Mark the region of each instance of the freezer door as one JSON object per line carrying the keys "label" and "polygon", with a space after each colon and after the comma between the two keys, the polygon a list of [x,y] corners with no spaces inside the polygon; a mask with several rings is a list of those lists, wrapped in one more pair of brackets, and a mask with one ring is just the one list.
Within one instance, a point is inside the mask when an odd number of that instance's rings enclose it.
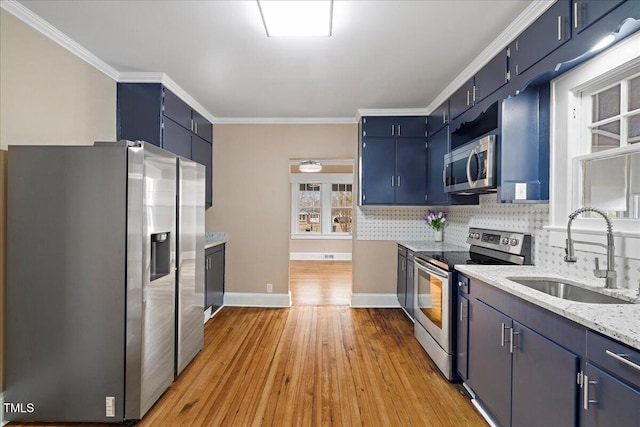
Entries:
{"label": "freezer door", "polygon": [[143,143],[138,147],[129,147],[128,168],[128,197],[127,322],[125,415],[127,419],[141,419],[172,382],[174,377],[175,339],[175,302],[176,208],[176,156],[149,144]]}
{"label": "freezer door", "polygon": [[205,168],[201,165],[190,160],[178,157],[178,204],[177,208],[178,224],[178,264],[177,299],[176,303],[177,311],[177,333],[176,376],[180,374],[202,348],[204,341],[203,335],[204,285],[204,223],[205,201]]}

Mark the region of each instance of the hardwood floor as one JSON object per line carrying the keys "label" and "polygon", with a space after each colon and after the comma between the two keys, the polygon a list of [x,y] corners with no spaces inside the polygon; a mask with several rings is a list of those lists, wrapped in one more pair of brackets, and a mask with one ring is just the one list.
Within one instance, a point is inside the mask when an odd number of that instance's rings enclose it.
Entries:
{"label": "hardwood floor", "polygon": [[[353,426],[477,426],[486,425],[459,386],[447,383],[414,338],[412,325],[400,309],[355,309],[345,306],[297,306],[289,309],[225,307],[205,325],[205,347],[138,425],[143,426]],[[74,425],[70,424],[39,424],[44,425]]]}
{"label": "hardwood floor", "polygon": [[[291,261],[290,279],[293,307],[289,309],[225,307],[205,325],[205,347],[138,425],[142,427],[171,426],[486,426],[485,422],[473,407],[462,387],[447,382],[413,336],[413,326],[400,309],[351,309],[351,261]],[[109,424],[13,424],[9,426],[104,426]]]}
{"label": "hardwood floor", "polygon": [[352,261],[301,261],[290,261],[290,289],[293,306],[310,305],[318,306],[339,305],[349,305],[351,300],[352,282]]}

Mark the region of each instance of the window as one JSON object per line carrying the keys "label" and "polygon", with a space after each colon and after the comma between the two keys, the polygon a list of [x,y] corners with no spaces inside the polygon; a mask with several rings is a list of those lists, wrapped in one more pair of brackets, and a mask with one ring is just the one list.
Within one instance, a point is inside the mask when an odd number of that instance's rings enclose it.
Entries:
{"label": "window", "polygon": [[[640,33],[628,37],[590,60],[560,76],[552,82],[551,103],[551,128],[550,225],[552,245],[564,246],[568,215],[577,208],[589,206],[605,210],[614,222],[613,227],[617,237],[615,251],[628,254],[636,250],[640,240],[640,216],[638,210],[640,185]],[[600,217],[581,216],[574,221],[573,228],[578,239],[602,244],[603,223]]]}
{"label": "window", "polygon": [[353,189],[351,182],[353,178],[352,174],[327,173],[329,174],[292,174],[291,215],[292,221],[291,230],[293,238],[350,238],[352,229]]}
{"label": "window", "polygon": [[[582,146],[578,148],[583,154],[574,158],[574,167],[579,180],[579,198],[582,206],[591,206],[603,210],[612,218],[640,219],[639,205],[640,199],[640,135],[640,75],[632,75],[620,79],[613,84],[602,87],[597,85],[583,89],[579,95],[582,99],[581,111],[584,122],[582,133]],[[638,71],[633,69],[627,73]]]}

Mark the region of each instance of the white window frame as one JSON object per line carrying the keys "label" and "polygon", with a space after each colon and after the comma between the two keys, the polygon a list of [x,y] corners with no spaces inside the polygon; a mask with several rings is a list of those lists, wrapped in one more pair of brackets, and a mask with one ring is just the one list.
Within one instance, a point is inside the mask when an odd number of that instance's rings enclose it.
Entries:
{"label": "white window frame", "polygon": [[[331,208],[331,193],[333,184],[352,184],[352,194],[354,193],[353,174],[325,173],[312,174],[304,173],[291,174],[291,227],[291,239],[314,239],[329,240],[352,239],[352,233],[338,232],[331,231],[332,227]],[[321,188],[321,233],[315,233],[301,232],[298,227],[299,209],[297,204],[300,184],[320,184]]]}
{"label": "white window frame", "polygon": [[[562,75],[551,82],[550,189],[550,224],[547,228],[550,232],[550,242],[552,246],[565,247],[566,229],[569,214],[579,207],[581,202],[581,178],[578,163],[579,157],[586,154],[585,144],[590,144],[591,138],[585,125],[591,117],[591,102],[582,99],[581,93],[589,88],[605,88],[615,82],[635,74],[640,64],[640,34],[635,34],[605,51],[589,61]],[[640,220],[632,219],[613,219],[613,226],[616,248],[616,255],[640,259]],[[604,243],[605,226],[602,218],[586,218],[578,217],[572,223],[572,234],[575,239],[595,243]],[[596,246],[588,246],[590,252],[604,253],[606,249]],[[622,151],[637,149],[624,147]]]}

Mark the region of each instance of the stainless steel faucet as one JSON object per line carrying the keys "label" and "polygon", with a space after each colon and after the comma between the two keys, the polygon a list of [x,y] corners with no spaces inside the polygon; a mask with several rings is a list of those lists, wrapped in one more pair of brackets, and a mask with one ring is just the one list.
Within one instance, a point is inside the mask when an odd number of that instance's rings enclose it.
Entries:
{"label": "stainless steel faucet", "polygon": [[[574,242],[571,237],[571,225],[573,220],[582,213],[587,212],[593,212],[602,216],[607,224],[607,242],[606,246],[607,252],[607,269],[603,270],[599,269],[599,260],[597,256],[595,259],[595,268],[593,272],[596,278],[606,278],[605,288],[617,289],[615,265],[615,255],[614,238],[612,230],[612,224],[609,218],[603,211],[589,207],[583,207],[575,211],[569,215],[569,220],[567,226],[567,235],[565,251],[566,254],[564,258],[565,262],[576,262],[577,258],[574,253]],[[590,242],[579,242],[581,243],[594,244]],[[605,245],[595,244],[604,247]]]}

